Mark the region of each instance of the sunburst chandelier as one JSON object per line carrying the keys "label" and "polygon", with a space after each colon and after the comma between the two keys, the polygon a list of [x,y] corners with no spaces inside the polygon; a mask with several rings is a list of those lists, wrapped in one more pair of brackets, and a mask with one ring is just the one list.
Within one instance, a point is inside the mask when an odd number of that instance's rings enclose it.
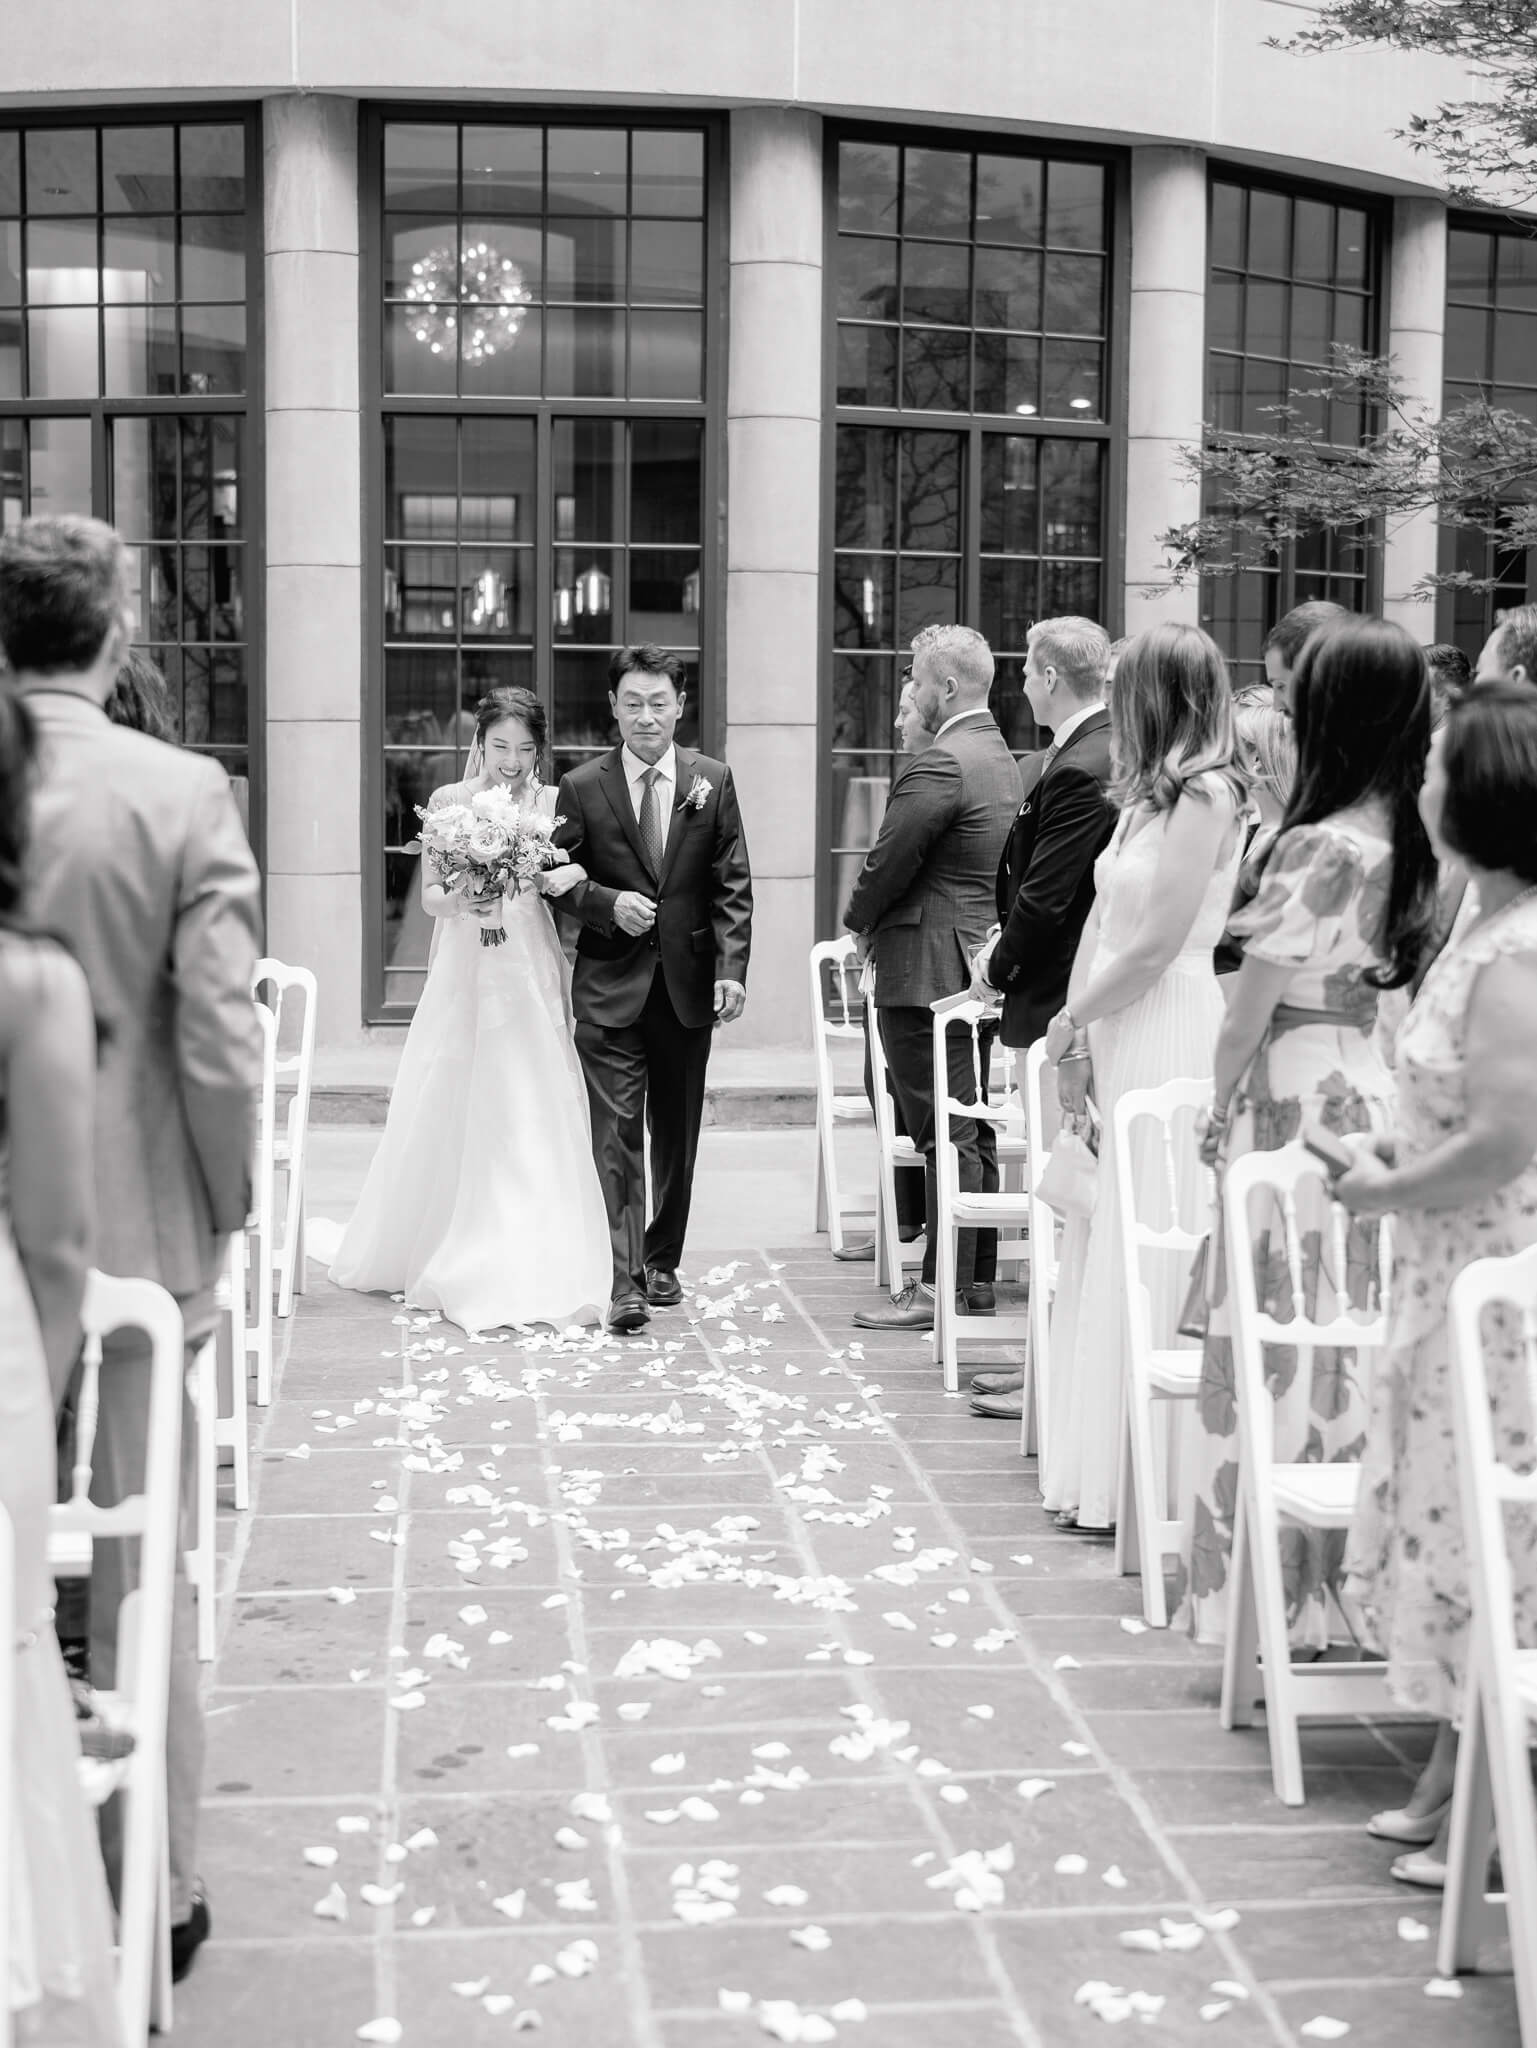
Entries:
{"label": "sunburst chandelier", "polygon": [[[463,359],[476,364],[513,345],[533,298],[520,266],[484,241],[466,242],[458,259],[450,246],[436,247],[414,263],[404,294],[412,309],[408,317],[413,337],[435,354],[451,353],[458,335]],[[462,296],[463,304],[456,309],[452,302]]]}

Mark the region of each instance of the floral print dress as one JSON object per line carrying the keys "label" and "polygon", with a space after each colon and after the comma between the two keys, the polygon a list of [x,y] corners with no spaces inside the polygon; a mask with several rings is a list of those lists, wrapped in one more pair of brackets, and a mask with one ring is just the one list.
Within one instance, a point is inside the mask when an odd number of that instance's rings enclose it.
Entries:
{"label": "floral print dress", "polygon": [[[1347,1553],[1348,1589],[1366,1618],[1372,1642],[1388,1659],[1387,1683],[1397,1704],[1451,1721],[1459,1719],[1470,1619],[1452,1402],[1447,1304],[1451,1282],[1472,1260],[1511,1255],[1537,1242],[1537,1162],[1536,1156],[1519,1176],[1480,1202],[1458,1209],[1401,1211],[1396,1221],[1394,1285],[1388,1350],[1376,1373],[1358,1509]],[[1396,1128],[1400,1160],[1407,1163],[1438,1148],[1465,1126],[1464,1077],[1467,1010],[1480,971],[1503,953],[1537,954],[1537,901],[1528,897],[1470,929],[1436,961],[1398,1039],[1397,1057],[1401,1096]],[[1517,1317],[1495,1309],[1484,1320],[1484,1346],[1498,1454],[1516,1470],[1529,1472],[1537,1462]],[[1537,1518],[1522,1510],[1506,1520],[1519,1643],[1537,1647]]]}
{"label": "floral print dress", "polygon": [[[1387,1127],[1394,1085],[1375,1042],[1376,991],[1364,977],[1385,965],[1383,940],[1392,868],[1392,846],[1385,809],[1372,803],[1282,835],[1268,861],[1254,901],[1232,924],[1250,956],[1293,970],[1281,1004],[1235,1095],[1223,1166],[1251,1151],[1274,1151],[1297,1138],[1306,1118],[1342,1135]],[[1213,1223],[1210,1312],[1190,1455],[1186,1546],[1174,1592],[1183,1625],[1205,1644],[1225,1640],[1239,1471],[1234,1363],[1220,1206]],[[1275,1457],[1283,1461],[1355,1460],[1364,1447],[1369,1392],[1358,1353],[1352,1348],[1316,1348],[1306,1372],[1297,1347],[1266,1346],[1266,1383],[1275,1402]],[[1329,1636],[1324,1594],[1342,1563],[1342,1536],[1287,1527],[1283,1537],[1283,1578],[1294,1643],[1322,1648]],[[1311,1314],[1321,1295],[1330,1314],[1337,1298],[1323,1203],[1304,1186],[1298,1200],[1303,1313]],[[1253,1252],[1260,1306],[1283,1321],[1295,1311],[1280,1216],[1258,1232]],[[1377,1273],[1377,1223],[1357,1221],[1348,1232],[1346,1281],[1352,1301],[1364,1308],[1372,1302]]]}

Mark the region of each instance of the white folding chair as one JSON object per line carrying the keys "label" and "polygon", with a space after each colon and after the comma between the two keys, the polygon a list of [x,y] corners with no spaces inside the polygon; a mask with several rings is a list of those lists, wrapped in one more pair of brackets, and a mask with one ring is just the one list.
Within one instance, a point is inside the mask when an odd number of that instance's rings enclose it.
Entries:
{"label": "white folding chair", "polygon": [[1030,1272],[1029,1326],[1020,1437],[1021,1456],[1037,1455],[1038,1468],[1044,1471],[1050,1426],[1050,1322],[1058,1275],[1060,1219],[1050,1205],[1032,1192],[1062,1121],[1054,1083],[1056,1070],[1046,1060],[1043,1041],[1037,1041],[1026,1052],[1021,1089],[1028,1161],[1027,1179],[1031,1190],[1029,1225],[1031,1255]]}
{"label": "white folding chair", "polygon": [[[1259,1683],[1263,1688],[1275,1794],[1289,1806],[1305,1802],[1299,1734],[1301,1720],[1394,1714],[1380,1661],[1292,1663],[1280,1554],[1283,1524],[1313,1531],[1347,1531],[1353,1518],[1360,1473],[1355,1462],[1276,1463],[1274,1444],[1274,1402],[1265,1382],[1264,1346],[1295,1347],[1299,1374],[1310,1378],[1316,1348],[1347,1347],[1361,1354],[1381,1349],[1386,1335],[1390,1228],[1385,1220],[1378,1233],[1377,1268],[1364,1309],[1351,1304],[1346,1253],[1351,1220],[1340,1206],[1327,1200],[1325,1168],[1298,1143],[1275,1151],[1246,1154],[1227,1168],[1223,1193],[1228,1298],[1231,1318],[1240,1465],[1230,1577],[1230,1604],[1220,1719],[1225,1730],[1251,1724]],[[1293,1314],[1284,1322],[1258,1303],[1249,1205],[1258,1195],[1281,1225]],[[1332,1315],[1320,1298],[1318,1318],[1306,1316],[1297,1192],[1310,1182],[1328,1226],[1322,1234],[1332,1271]]]}
{"label": "white folding chair", "polygon": [[11,2048],[12,2022],[10,1999],[11,1885],[13,1825],[15,1691],[17,1647],[14,1544],[12,1526],[5,1508],[0,1504],[0,1843],[6,1846],[0,1857],[0,2048]]}
{"label": "white folding chair", "polygon": [[922,1267],[923,1251],[920,1243],[904,1243],[900,1235],[896,1197],[896,1177],[899,1172],[924,1174],[926,1162],[909,1137],[896,1132],[894,1101],[890,1091],[886,1058],[879,1028],[878,1013],[873,1003],[865,1004],[864,1027],[869,1050],[877,1147],[875,1286],[898,1292],[909,1273]]}
{"label": "white folding chair", "polygon": [[[273,1364],[273,1244],[274,1240],[277,1037],[277,1018],[266,1004],[254,1004],[262,1032],[264,1061],[253,1167],[253,1212],[244,1231],[236,1233],[231,1242],[230,1266],[232,1379],[255,1370],[257,1406],[270,1406]],[[231,1416],[221,1418],[221,1426],[231,1429],[243,1403],[243,1394],[236,1393]]]}
{"label": "white folding chair", "polygon": [[[1027,1144],[1018,1103],[1013,1098],[1006,1053],[996,1082],[982,1044],[983,1026],[996,1018],[996,1011],[964,994],[932,1003],[937,1195],[937,1234],[933,1352],[948,1393],[958,1392],[960,1344],[1028,1346],[1029,1313],[963,1314],[956,1306],[958,1239],[961,1228],[997,1229],[1000,1233],[999,1266],[1028,1267],[1031,1195],[1025,1169]],[[1021,1185],[989,1193],[961,1191],[959,1183],[959,1155],[950,1128],[961,1119],[990,1123],[997,1133],[1000,1179],[1015,1177]],[[950,1095],[949,1062],[951,1041],[960,1031],[968,1035],[975,1101],[968,1103]],[[1021,1170],[1009,1177],[1011,1165]]]}
{"label": "white folding chair", "polygon": [[859,966],[852,934],[839,939],[814,944],[809,955],[817,1094],[817,1171],[814,1230],[828,1230],[830,1250],[841,1253],[845,1246],[845,1218],[870,1215],[876,1205],[873,1196],[844,1193],[837,1156],[836,1128],[873,1123],[871,1108],[862,1092],[838,1092],[833,1061],[836,1047],[855,1045],[863,1055],[864,1027],[860,1019]]}
{"label": "white folding chair", "polygon": [[[277,1314],[284,1319],[292,1314],[294,1293],[306,1290],[306,1153],[316,1029],[317,985],[313,972],[266,957],[257,962],[252,983],[252,997],[273,1012],[277,1025],[276,1075],[279,1083],[293,1086],[285,1117],[273,1135],[273,1167],[286,1176],[282,1223],[270,1248],[271,1274],[277,1285]],[[284,1028],[295,1000],[300,1006],[296,1049],[283,1052]],[[261,992],[271,989],[271,1001]]]}
{"label": "white folding chair", "polygon": [[[1180,1438],[1199,1388],[1203,1352],[1172,1329],[1191,1263],[1212,1221],[1211,1176],[1199,1167],[1193,1121],[1210,1097],[1210,1081],[1175,1079],[1158,1088],[1128,1092],[1114,1108],[1115,1181],[1128,1340],[1126,1423],[1121,1449],[1116,1536],[1116,1570],[1142,1576],[1144,1618],[1152,1628],[1168,1626],[1163,1566],[1165,1555],[1182,1553],[1185,1530],[1177,1511]],[[1138,1212],[1136,1163],[1139,1149],[1155,1143],[1162,1153],[1164,1208],[1159,1221]]]}
{"label": "white folding chair", "polygon": [[217,1340],[211,1336],[201,1347],[188,1373],[188,1391],[194,1412],[197,1434],[195,1469],[195,1546],[184,1553],[184,1570],[194,1592],[197,1617],[197,1653],[200,1661],[211,1662],[215,1654],[216,1628],[218,1404]]}
{"label": "white folding chair", "polygon": [[[100,1695],[104,1715],[133,1734],[132,1753],[108,1771],[93,1770],[86,1789],[99,1802],[117,1792],[125,1804],[119,1908],[119,2011],[124,2043],[143,2043],[151,2026],[168,2033],[171,2023],[169,1881],[165,1764],[173,1599],[179,1516],[184,1335],[181,1313],[172,1297],[153,1282],[90,1273],[82,1313],[84,1343],[70,1499],[52,1509],[49,1562],[56,1577],[88,1573],[95,1541],[138,1539],[138,1585],[124,1600],[118,1614],[115,1686]],[[103,1338],[128,1327],[148,1335],[152,1352],[144,1490],[108,1508],[93,1504],[89,1496],[99,1405]]]}
{"label": "white folding chair", "polygon": [[[1503,1460],[1495,1438],[1483,1337],[1486,1312],[1501,1307],[1516,1326],[1529,1416],[1537,1417],[1537,1246],[1511,1258],[1478,1260],[1459,1274],[1450,1291],[1451,1374],[1472,1620],[1437,1966],[1443,1977],[1476,1969],[1480,1940],[1496,1937],[1507,1919],[1522,2042],[1537,2043],[1537,1803],[1531,1777],[1530,1749],[1537,1736],[1537,1649],[1517,1647],[1506,1513],[1512,1507],[1537,1515],[1537,1471],[1518,1473]],[[1498,1840],[1505,1896],[1505,1916],[1484,1894],[1491,1826]]]}

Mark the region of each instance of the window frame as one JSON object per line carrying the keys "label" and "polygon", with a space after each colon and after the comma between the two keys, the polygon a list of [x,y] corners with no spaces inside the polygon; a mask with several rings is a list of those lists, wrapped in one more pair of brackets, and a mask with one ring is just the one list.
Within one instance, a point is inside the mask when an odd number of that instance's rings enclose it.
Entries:
{"label": "window frame", "polygon": [[[1216,432],[1212,425],[1213,399],[1210,288],[1214,265],[1212,256],[1214,196],[1217,183],[1235,184],[1284,196],[1358,209],[1367,215],[1374,241],[1366,296],[1372,322],[1365,344],[1368,353],[1382,353],[1385,338],[1391,331],[1390,279],[1393,220],[1391,200],[1374,191],[1256,169],[1248,165],[1210,157],[1207,162],[1205,292],[1208,303],[1202,336],[1203,447],[1217,440],[1241,446],[1254,438],[1241,431]],[[1277,543],[1274,582],[1277,620],[1298,602],[1296,591],[1298,542]],[[1383,600],[1384,568],[1380,541],[1365,547],[1364,611],[1379,611]],[[1209,578],[1199,578],[1198,604],[1202,629],[1211,630],[1207,598]],[[1270,570],[1257,569],[1243,572],[1270,577]],[[1239,658],[1223,648],[1224,656],[1233,664]],[[1288,290],[1295,286],[1294,274],[1287,272]]]}
{"label": "window frame", "polygon": [[[385,651],[382,572],[385,546],[384,419],[389,416],[532,418],[535,422],[535,463],[541,491],[549,484],[555,418],[696,419],[703,423],[698,711],[701,749],[714,752],[726,725],[725,604],[725,435],[728,157],[725,117],[697,109],[391,100],[365,102],[359,109],[360,349],[360,415],[362,495],[362,783],[363,1022],[394,1027],[410,1022],[416,1002],[390,998],[384,946]],[[698,128],[705,136],[704,276],[702,302],[704,384],[699,400],[387,393],[384,389],[384,128],[389,122],[497,123],[617,130]],[[551,714],[553,623],[542,595],[552,586],[555,539],[545,505],[539,504],[534,530],[533,688]]]}
{"label": "window frame", "polygon": [[[815,917],[818,936],[838,936],[833,820],[832,738],[835,610],[836,452],[840,426],[953,433],[964,440],[960,623],[978,626],[981,618],[981,453],[984,436],[1093,440],[1105,448],[1101,517],[1102,623],[1114,639],[1124,628],[1131,158],[1130,149],[1060,141],[1052,136],[914,124],[827,120],[823,135],[823,310],[822,455],[818,620]],[[1109,208],[1103,419],[1091,422],[884,407],[840,406],[837,401],[838,335],[837,267],[839,145],[851,141],[1089,163],[1104,167]]]}
{"label": "window frame", "polygon": [[245,135],[246,381],[243,393],[151,395],[61,399],[0,396],[0,418],[84,418],[91,420],[91,485],[93,506],[104,508],[110,504],[111,480],[108,421],[125,418],[239,415],[242,421],[241,476],[246,668],[247,837],[261,872],[264,901],[267,884],[266,856],[267,788],[265,394],[265,226],[262,115],[259,101],[193,101],[124,105],[94,103],[37,111],[18,106],[0,110],[0,126],[9,129],[151,127],[240,122]]}

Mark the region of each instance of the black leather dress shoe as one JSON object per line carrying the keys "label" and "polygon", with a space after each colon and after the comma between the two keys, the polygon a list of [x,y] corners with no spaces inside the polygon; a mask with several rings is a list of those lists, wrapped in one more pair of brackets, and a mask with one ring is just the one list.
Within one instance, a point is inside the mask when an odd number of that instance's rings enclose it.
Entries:
{"label": "black leather dress shoe", "polygon": [[642,1329],[650,1321],[650,1306],[640,1295],[627,1295],[616,1300],[611,1304],[607,1325],[612,1333],[626,1334]]}
{"label": "black leather dress shoe", "polygon": [[997,1312],[994,1283],[974,1283],[958,1292],[964,1313],[970,1316],[992,1316]]}
{"label": "black leather dress shoe", "polygon": [[172,1924],[170,1931],[171,1971],[173,1982],[180,1983],[189,1972],[199,1949],[211,1932],[211,1916],[206,1899],[200,1891],[193,1895],[191,1911],[186,1919]]}
{"label": "black leather dress shoe", "polygon": [[654,1267],[646,1267],[647,1299],[652,1307],[667,1308],[677,1306],[683,1301],[684,1292],[676,1272]]}

